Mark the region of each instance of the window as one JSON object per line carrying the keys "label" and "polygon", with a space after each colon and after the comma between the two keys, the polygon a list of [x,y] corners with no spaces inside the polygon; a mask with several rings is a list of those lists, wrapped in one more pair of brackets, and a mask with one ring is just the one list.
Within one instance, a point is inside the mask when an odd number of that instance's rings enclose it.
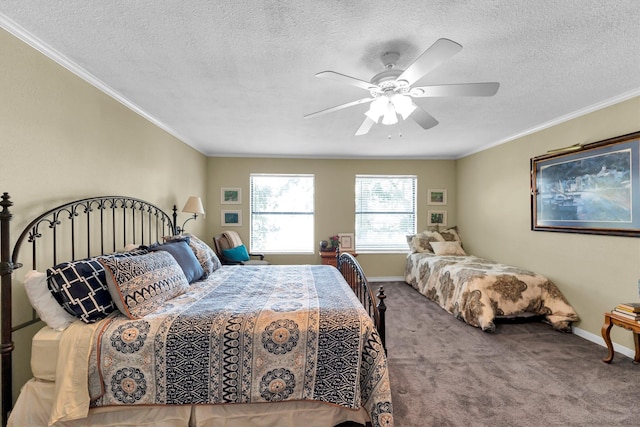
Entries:
{"label": "window", "polygon": [[362,252],[394,252],[407,250],[406,234],[416,234],[416,192],[417,180],[416,176],[382,175],[356,175],[355,228],[356,250]]}
{"label": "window", "polygon": [[314,175],[252,174],[250,178],[251,206],[250,204],[251,216],[250,247],[252,251],[270,253],[314,253]]}

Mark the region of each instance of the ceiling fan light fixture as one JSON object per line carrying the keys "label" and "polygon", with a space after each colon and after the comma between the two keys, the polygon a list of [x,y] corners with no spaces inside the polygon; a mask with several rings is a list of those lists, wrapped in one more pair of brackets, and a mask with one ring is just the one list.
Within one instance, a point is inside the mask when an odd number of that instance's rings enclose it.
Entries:
{"label": "ceiling fan light fixture", "polygon": [[400,94],[394,94],[392,98],[391,97],[391,102],[396,112],[402,116],[403,120],[406,120],[416,108],[409,96]]}
{"label": "ceiling fan light fixture", "polygon": [[384,115],[387,111],[389,104],[390,106],[389,98],[385,96],[380,96],[371,102],[369,110],[364,114],[372,120],[377,123],[380,117]]}
{"label": "ceiling fan light fixture", "polygon": [[382,124],[387,125],[392,125],[398,123],[398,121],[396,111],[392,103],[388,103],[387,108],[385,112],[382,120]]}

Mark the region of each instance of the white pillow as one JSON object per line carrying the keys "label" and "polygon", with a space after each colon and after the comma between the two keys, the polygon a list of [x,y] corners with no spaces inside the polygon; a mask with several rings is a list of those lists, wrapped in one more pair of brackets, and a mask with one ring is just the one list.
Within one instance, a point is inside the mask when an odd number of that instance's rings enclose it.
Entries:
{"label": "white pillow", "polygon": [[467,255],[461,247],[459,242],[455,241],[448,241],[446,242],[430,242],[435,254],[439,256],[451,255],[458,256],[465,256]]}
{"label": "white pillow", "polygon": [[32,306],[36,311],[40,319],[46,323],[51,328],[61,332],[77,319],[65,311],[54,298],[47,286],[47,277],[45,273],[32,270],[26,274],[24,284],[27,296]]}

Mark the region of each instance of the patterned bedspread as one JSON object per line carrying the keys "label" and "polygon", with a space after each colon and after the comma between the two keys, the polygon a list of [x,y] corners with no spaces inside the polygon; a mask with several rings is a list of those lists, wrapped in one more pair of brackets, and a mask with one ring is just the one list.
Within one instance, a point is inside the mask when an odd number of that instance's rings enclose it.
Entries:
{"label": "patterned bedspread", "polygon": [[192,284],[189,292],[172,300],[159,310],[139,320],[131,320],[121,315],[106,320],[95,335],[96,345],[90,358],[90,387],[92,406],[123,405],[164,405],[272,402],[288,400],[315,400],[354,409],[364,406],[368,410],[374,426],[393,425],[391,396],[385,355],[378,335],[371,320],[337,270],[328,266],[258,266],[254,267],[222,267],[204,281]]}
{"label": "patterned bedspread", "polygon": [[579,320],[576,313],[553,282],[541,275],[519,268],[471,256],[438,256],[426,253],[412,253],[408,255],[405,273],[405,280],[421,293],[438,304],[443,308],[469,324],[490,332],[495,329],[494,320],[496,316],[508,316],[529,313],[543,315],[554,328],[563,331],[570,331],[571,322]]}

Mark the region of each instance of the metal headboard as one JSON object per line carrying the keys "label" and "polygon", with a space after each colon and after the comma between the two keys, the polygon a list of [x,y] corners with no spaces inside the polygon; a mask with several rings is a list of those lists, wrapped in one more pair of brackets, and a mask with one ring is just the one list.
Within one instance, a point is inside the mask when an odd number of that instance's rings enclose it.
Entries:
{"label": "metal headboard", "polygon": [[124,196],[106,196],[86,198],[69,202],[52,209],[40,215],[28,224],[19,236],[12,251],[10,244],[10,223],[12,216],[9,208],[13,205],[7,192],[1,196],[0,226],[1,240],[0,260],[1,336],[0,351],[2,366],[2,425],[6,425],[8,414],[12,405],[12,373],[11,354],[14,349],[11,333],[40,321],[34,310],[30,320],[12,327],[12,307],[11,292],[13,271],[23,266],[19,261],[20,251],[23,245],[31,245],[30,260],[27,264],[34,270],[43,270],[63,261],[68,261],[115,252],[123,249],[128,244],[147,245],[162,241],[163,236],[175,234],[175,227],[177,214],[175,207],[171,216],[157,206],[140,199]]}

